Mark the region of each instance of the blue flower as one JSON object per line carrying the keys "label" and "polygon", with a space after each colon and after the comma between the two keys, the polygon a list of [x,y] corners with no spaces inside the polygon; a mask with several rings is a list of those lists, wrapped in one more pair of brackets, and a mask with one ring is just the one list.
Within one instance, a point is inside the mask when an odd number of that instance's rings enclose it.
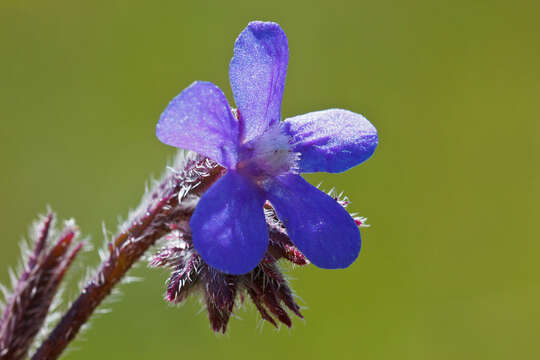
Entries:
{"label": "blue flower", "polygon": [[227,169],[227,173],[214,184],[200,199],[190,221],[193,245],[207,264],[229,274],[244,274],[256,267],[262,259],[270,241],[262,205],[268,200],[285,226],[292,241],[312,263],[319,267],[331,269],[348,267],[357,258],[361,245],[360,232],[353,219],[339,203],[304,180],[299,173],[320,172],[343,172],[365,161],[373,154],[378,142],[377,131],[369,121],[362,116],[346,110],[334,109],[314,112],[290,118],[281,122],[281,103],[288,61],[288,42],[285,34],[278,24],[269,22],[251,22],[240,34],[234,45],[234,55],[230,63],[229,73],[232,90],[238,110],[231,109],[223,92],[214,84],[207,82],[195,82],[171,101],[161,116],[157,126],[157,137],[165,144],[195,151],[214,160]]}

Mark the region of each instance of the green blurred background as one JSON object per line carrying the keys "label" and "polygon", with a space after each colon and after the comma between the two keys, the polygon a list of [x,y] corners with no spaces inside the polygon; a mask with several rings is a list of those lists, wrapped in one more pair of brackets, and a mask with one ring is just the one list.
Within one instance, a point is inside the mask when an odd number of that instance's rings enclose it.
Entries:
{"label": "green blurred background", "polygon": [[[287,33],[291,52],[282,112],[284,117],[337,106],[364,114],[379,129],[380,145],[372,159],[343,175],[310,174],[308,180],[345,191],[353,202],[351,209],[368,218],[372,227],[363,230],[363,251],[354,265],[344,271],[324,271],[311,266],[290,272],[307,320],[295,320],[293,329],[274,330],[267,324],[260,330],[260,317],[251,305],[239,311],[225,336],[214,336],[196,298],[179,308],[168,306],[162,299],[166,273],[139,266],[130,275],[145,277],[143,282],[124,286],[119,300],[104,307],[114,311],[94,319],[90,328],[72,346],[65,359],[113,358],[118,359],[329,359],[539,359],[540,301],[538,224],[540,133],[540,30],[538,1],[307,1],[116,1],[0,0],[0,160],[3,170],[0,179],[0,222],[3,234],[0,244],[0,282],[8,282],[7,268],[17,265],[18,243],[32,221],[49,204],[63,217],[74,217],[96,248],[102,246],[101,222],[114,232],[118,218],[137,205],[149,174],[159,175],[175,151],[154,138],[154,125],[168,101],[194,80],[214,81],[232,99],[228,81],[228,64],[235,38],[251,19],[278,21]],[[86,264],[97,264],[96,251],[84,254]],[[80,261],[73,281],[85,272]]]}

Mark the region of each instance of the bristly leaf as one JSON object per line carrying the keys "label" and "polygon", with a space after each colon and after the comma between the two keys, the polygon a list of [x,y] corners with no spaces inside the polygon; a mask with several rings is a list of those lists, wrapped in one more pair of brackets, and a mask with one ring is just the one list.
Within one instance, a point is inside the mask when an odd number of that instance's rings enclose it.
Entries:
{"label": "bristly leaf", "polygon": [[0,359],[18,360],[26,357],[34,339],[44,325],[54,302],[58,301],[57,295],[60,289],[60,284],[66,272],[83,246],[83,242],[76,242],[75,239],[78,235],[78,228],[71,222],[67,222],[56,238],[51,240],[54,223],[54,215],[51,211],[39,224],[31,239],[32,249],[23,261],[23,268],[20,276],[13,275],[13,290],[6,295],[6,302],[0,322]]}

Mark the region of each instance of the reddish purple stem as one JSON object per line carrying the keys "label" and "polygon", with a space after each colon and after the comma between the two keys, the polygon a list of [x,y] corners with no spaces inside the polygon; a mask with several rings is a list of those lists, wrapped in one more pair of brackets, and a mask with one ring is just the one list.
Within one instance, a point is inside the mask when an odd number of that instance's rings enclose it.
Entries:
{"label": "reddish purple stem", "polygon": [[[88,282],[68,311],[33,356],[32,360],[57,359],[71,341],[75,338],[81,327],[88,320],[95,310],[110,293],[113,287],[118,284],[135,262],[160,238],[169,232],[171,222],[181,223],[189,220],[189,212],[178,204],[178,193],[185,185],[186,178],[174,174],[165,179],[156,189],[151,198],[151,202],[142,216],[136,217],[129,225],[127,230],[120,232],[110,244],[108,257],[103,261],[92,280]],[[216,180],[222,175],[223,169],[219,166],[211,169],[207,177],[199,177],[197,185],[193,184],[191,194],[201,194]],[[192,168],[196,173],[198,163],[193,163]]]}

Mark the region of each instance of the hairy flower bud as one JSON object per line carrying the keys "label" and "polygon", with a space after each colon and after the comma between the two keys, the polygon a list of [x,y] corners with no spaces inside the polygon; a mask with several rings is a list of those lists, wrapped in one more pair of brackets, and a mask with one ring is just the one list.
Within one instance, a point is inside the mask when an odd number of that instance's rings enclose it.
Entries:
{"label": "hairy flower bud", "polygon": [[277,322],[272,316],[276,317],[278,321],[290,327],[292,323],[286,308],[302,318],[299,307],[296,303],[292,292],[287,281],[279,269],[277,263],[278,259],[285,259],[297,265],[305,265],[309,263],[301,253],[291,242],[275,215],[269,203],[266,208],[266,214],[270,236],[270,242],[267,253],[259,265],[249,272],[241,275],[233,275],[224,273],[206,264],[193,246],[189,232],[185,233],[174,230],[164,237],[165,245],[152,256],[148,264],[153,267],[167,267],[171,269],[171,274],[167,283],[166,300],[172,303],[178,304],[185,301],[196,289],[203,297],[213,331],[225,333],[229,319],[236,306],[243,302],[246,297],[250,298],[258,310],[263,319],[277,327]]}

